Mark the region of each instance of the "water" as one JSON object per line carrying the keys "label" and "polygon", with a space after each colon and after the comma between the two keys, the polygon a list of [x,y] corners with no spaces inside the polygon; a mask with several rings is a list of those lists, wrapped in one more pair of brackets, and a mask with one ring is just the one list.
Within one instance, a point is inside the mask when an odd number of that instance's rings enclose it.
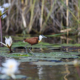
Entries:
{"label": "water", "polygon": [[49,66],[51,65],[46,66],[42,66],[38,65],[39,66],[35,65],[30,64],[32,63],[28,63],[24,62],[26,63],[22,63],[20,67],[23,68],[20,70],[22,71],[20,72],[28,77],[27,80],[76,80],[80,79],[80,76],[79,76],[75,67],[71,65],[67,65],[59,66],[61,65],[57,66],[59,65],[55,66]]}
{"label": "water", "polygon": [[[50,62],[52,61],[48,60],[41,60],[37,59],[39,60],[26,61],[22,62],[21,63],[19,67],[20,72],[19,74],[27,76],[27,77],[22,78],[24,79],[18,79],[21,80],[80,80],[80,76],[79,71],[80,73],[80,68],[79,66],[77,67],[74,66],[73,63],[69,64],[63,64],[59,65],[61,64],[57,65],[59,64],[55,65],[54,64],[52,65],[47,65],[49,64],[45,65],[46,64],[40,65],[34,64],[32,63],[37,62],[41,61],[44,62],[44,61],[49,63]],[[61,47],[65,49],[64,51],[60,51],[60,48],[56,47],[58,48],[53,48],[53,47],[52,44],[58,43],[56,44],[61,44],[62,42],[62,41],[59,37],[57,38],[48,38],[46,41],[44,38],[43,42],[46,42],[53,43],[50,45],[49,46],[47,45],[44,49],[43,47],[43,51],[41,50],[42,49],[37,47],[42,47],[42,43],[41,46],[39,44],[36,48],[36,46],[33,47],[34,51],[32,52],[37,53],[35,52],[39,53],[39,57],[40,56],[42,55],[43,56],[41,53],[43,53],[43,54],[47,56],[46,57],[45,56],[43,57],[40,58],[44,58],[48,58],[46,59],[53,58],[54,60],[56,59],[60,59],[60,61],[58,60],[53,62],[56,63],[71,62],[75,60],[76,59],[80,60],[79,57],[80,53],[79,52],[79,48],[80,47],[76,48],[75,52],[77,53],[73,54],[72,53],[74,52],[73,48],[74,49],[73,47],[69,47],[68,46],[69,50],[67,48],[67,50],[63,47]],[[12,48],[14,51],[14,47],[15,49],[14,53],[11,54],[13,55],[15,53],[19,54],[17,53],[22,54],[24,52],[25,54],[25,49],[22,45],[21,47],[20,44],[17,43],[15,44],[14,43]],[[7,53],[8,49],[4,47],[2,48],[0,48],[0,54],[2,54],[6,52],[7,55],[3,57],[7,58],[8,56],[8,58],[13,57],[9,55],[12,55]],[[20,37],[19,41],[17,38],[14,38],[14,41],[17,42],[22,41],[23,38]],[[37,54],[37,57],[34,55],[31,55],[32,60],[34,57],[34,59],[37,58],[38,57],[39,58]],[[18,47],[19,45],[18,49],[16,51],[15,45],[17,44]],[[76,43],[76,41],[74,40],[72,41],[71,39],[71,43]],[[70,58],[64,58],[64,56],[70,56]],[[67,52],[72,51],[71,55],[70,53]],[[3,61],[0,61],[2,63],[5,60],[1,60]],[[15,59],[19,59],[19,56],[18,58],[16,57]],[[27,59],[29,57],[23,57]],[[50,53],[50,52],[54,52],[51,54],[50,54]],[[63,39],[63,43],[65,42]],[[46,53],[48,53],[47,55],[46,55]],[[27,46],[29,46],[28,44]],[[76,55],[77,57],[75,57]],[[18,80],[17,78],[16,80]],[[18,40],[15,40],[16,39]],[[57,54],[54,54],[55,53]],[[77,55],[78,53],[78,56]],[[1,67],[1,64],[0,65]],[[49,54],[48,56],[49,53],[50,55]]]}

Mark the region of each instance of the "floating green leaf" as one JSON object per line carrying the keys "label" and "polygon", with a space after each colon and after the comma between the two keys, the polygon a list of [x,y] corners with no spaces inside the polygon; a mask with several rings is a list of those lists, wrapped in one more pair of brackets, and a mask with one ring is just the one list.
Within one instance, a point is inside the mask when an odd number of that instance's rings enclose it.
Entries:
{"label": "floating green leaf", "polygon": [[[38,62],[34,62],[31,64],[40,65],[73,65],[73,62],[49,62],[43,61],[45,62],[40,61]],[[79,64],[80,64],[80,63],[79,62]]]}
{"label": "floating green leaf", "polygon": [[[20,79],[27,78],[27,76],[23,75],[15,75],[16,77],[16,79]],[[5,78],[3,79],[10,79],[10,77],[8,76]],[[3,75],[0,75],[0,79],[1,79]]]}

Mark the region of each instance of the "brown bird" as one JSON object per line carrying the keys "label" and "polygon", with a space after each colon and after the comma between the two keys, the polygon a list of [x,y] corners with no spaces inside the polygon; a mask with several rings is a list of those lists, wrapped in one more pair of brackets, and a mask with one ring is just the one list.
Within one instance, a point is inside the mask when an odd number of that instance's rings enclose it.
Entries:
{"label": "brown bird", "polygon": [[24,39],[23,43],[24,42],[26,42],[32,45],[38,44],[38,43],[42,41],[42,38],[48,38],[43,35],[39,35],[39,37],[33,37],[28,39]]}

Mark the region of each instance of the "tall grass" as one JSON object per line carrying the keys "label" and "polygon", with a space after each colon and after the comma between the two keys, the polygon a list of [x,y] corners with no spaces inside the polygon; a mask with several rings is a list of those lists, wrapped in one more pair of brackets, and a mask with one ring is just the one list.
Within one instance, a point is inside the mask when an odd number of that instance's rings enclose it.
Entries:
{"label": "tall grass", "polygon": [[[70,1],[66,0],[66,4],[67,8],[66,13],[66,20],[67,28],[68,28],[68,23],[69,25],[68,20],[69,15],[68,6],[68,2]],[[68,30],[67,31],[67,37],[68,35]]]}
{"label": "tall grass", "polygon": [[33,21],[34,16],[34,12],[35,4],[36,0],[30,0],[30,7],[31,5],[30,10],[30,14],[31,12],[30,19],[29,27],[28,34],[31,30],[32,26],[34,19]]}
{"label": "tall grass", "polygon": [[[80,12],[79,7],[80,7],[79,3],[80,1],[78,0],[69,0],[71,1],[67,0],[11,0],[11,6],[8,11],[9,13],[8,12],[8,16],[5,20],[4,19],[2,23],[3,27],[3,30],[7,32],[13,31],[15,33],[21,32],[20,33],[24,31],[27,33],[34,32],[39,34],[44,33],[51,33],[49,32],[55,33],[60,32],[61,29],[66,29],[70,28],[76,32],[77,32],[76,28],[80,26],[77,25],[80,23],[79,18]],[[3,0],[2,0],[1,6],[4,2]],[[68,34],[68,29],[67,31],[67,36]],[[3,23],[7,22],[6,23],[6,24]]]}
{"label": "tall grass", "polygon": [[43,24],[42,26],[43,22],[43,15],[44,7],[45,3],[44,5],[45,0],[42,0],[42,5],[41,10],[40,21],[40,31],[42,30]]}

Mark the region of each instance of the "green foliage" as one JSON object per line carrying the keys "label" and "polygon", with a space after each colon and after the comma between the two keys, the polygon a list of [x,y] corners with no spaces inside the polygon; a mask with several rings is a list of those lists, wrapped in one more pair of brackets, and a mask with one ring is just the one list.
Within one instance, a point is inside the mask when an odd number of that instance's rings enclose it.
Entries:
{"label": "green foliage", "polygon": [[[14,50],[14,48],[21,47],[26,47],[27,45],[27,48],[31,47],[35,49],[36,50],[37,47],[38,49],[38,51],[37,52],[33,51],[35,52],[31,53],[29,52],[27,55],[24,49],[24,52],[19,52],[13,51],[13,53],[8,53],[8,48],[4,47],[0,47],[0,56],[6,57],[10,58],[8,57],[15,58],[20,62],[33,62],[33,64],[40,65],[65,65],[66,64],[71,65],[74,63],[72,62],[66,62],[62,60],[65,59],[63,60],[68,59],[73,59],[80,58],[78,55],[80,54],[80,52],[73,52],[65,51],[67,52],[59,51],[60,52],[56,51],[56,52],[53,50],[57,49],[61,49],[62,48],[63,50],[63,47],[69,47],[67,48],[71,47],[75,47],[73,46],[78,47],[80,46],[80,44],[52,44],[44,42],[39,42],[41,43],[32,46],[26,42],[27,43],[23,43],[22,40],[24,38],[20,37],[22,38],[17,37],[19,38],[14,37],[14,39],[16,39],[12,46],[12,50]],[[46,47],[46,50],[41,51],[40,48],[45,49]],[[48,34],[47,37],[49,37]]]}
{"label": "green foliage", "polygon": [[[80,14],[79,6],[80,8],[80,1],[78,0],[73,2],[68,0],[69,1],[69,5],[67,7],[66,4],[66,0],[53,0],[55,1],[49,0],[29,0],[31,1],[27,0],[28,1],[24,0],[22,1],[21,0],[17,1],[16,0],[16,4],[14,1],[9,1],[12,3],[10,8],[8,9],[9,11],[8,10],[9,14],[7,15],[9,15],[6,20],[7,20],[6,23],[7,21],[7,25],[4,24],[4,21],[2,21],[4,31],[8,32],[9,30],[9,32],[13,31],[15,33],[22,32],[27,33],[25,32],[30,33],[30,31],[32,31],[36,33],[42,33],[47,30],[53,30],[53,32],[60,32],[60,29],[65,28],[66,28],[66,18],[66,16],[67,18],[66,13],[68,7],[69,14],[68,21],[70,25],[67,27],[74,29],[72,28],[76,29],[74,28],[78,27],[78,23],[80,23],[79,20],[80,22],[79,18]],[[2,0],[0,4],[1,5],[5,2]],[[63,27],[64,25],[65,27]]]}
{"label": "green foliage", "polygon": [[[15,75],[16,79],[20,79],[25,78],[28,76],[22,75]],[[8,75],[6,78],[3,79],[9,79],[7,80],[11,79]],[[0,74],[0,79],[1,79],[3,75]]]}
{"label": "green foliage", "polygon": [[43,61],[45,62],[40,61],[38,62],[33,62],[33,64],[38,65],[42,65],[40,66],[45,65],[47,66],[48,65],[73,65],[73,62],[56,62],[58,63],[54,62],[47,62]]}

